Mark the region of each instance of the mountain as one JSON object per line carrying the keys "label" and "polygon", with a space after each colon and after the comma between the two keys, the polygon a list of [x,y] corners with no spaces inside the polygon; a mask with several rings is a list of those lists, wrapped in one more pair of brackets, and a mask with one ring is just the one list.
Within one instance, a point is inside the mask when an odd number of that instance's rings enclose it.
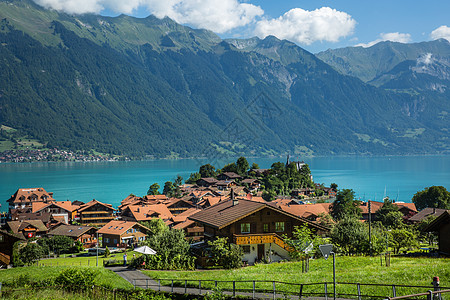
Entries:
{"label": "mountain", "polygon": [[28,0],[0,1],[0,124],[19,129],[31,137],[47,142],[49,147],[88,150],[136,156],[173,157],[207,156],[214,158],[229,155],[282,155],[288,152],[299,155],[447,153],[450,149],[447,131],[439,124],[432,121],[438,112],[425,109],[421,120],[405,111],[405,106],[413,106],[417,98],[409,93],[400,93],[364,83],[356,78],[341,74],[312,54],[292,43],[272,37],[243,40],[222,40],[212,32],[182,26],[167,18],[159,19],[152,16],[140,19],[122,15],[114,18],[95,15],[73,16],[42,8]]}
{"label": "mountain", "polygon": [[343,74],[353,76],[358,78],[365,82],[367,82],[389,71],[402,62],[406,60],[415,60],[422,55],[429,53],[436,57],[450,57],[450,42],[444,39],[440,39],[434,41],[408,44],[388,41],[381,42],[369,47],[349,47],[337,49],[330,49],[316,54],[316,56]]}

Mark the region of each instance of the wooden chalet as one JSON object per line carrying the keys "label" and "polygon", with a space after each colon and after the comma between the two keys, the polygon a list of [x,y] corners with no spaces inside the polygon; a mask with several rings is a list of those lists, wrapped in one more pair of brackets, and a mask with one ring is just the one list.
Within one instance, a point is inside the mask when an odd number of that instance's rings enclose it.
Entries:
{"label": "wooden chalet", "polygon": [[47,202],[36,202],[32,204],[32,213],[36,214],[39,213],[48,213],[55,219],[67,224],[72,221],[76,214],[76,210],[80,207],[79,206],[75,206],[69,201],[51,201]]}
{"label": "wooden chalet", "polygon": [[219,180],[227,181],[238,180],[242,178],[241,176],[233,172],[225,172],[218,175],[217,178]]}
{"label": "wooden chalet", "polygon": [[420,222],[429,217],[438,217],[442,214],[447,211],[446,209],[434,208],[424,208],[419,212],[408,219],[409,222],[414,223]]}
{"label": "wooden chalet", "polygon": [[219,190],[229,190],[231,188],[236,186],[236,182],[233,180],[218,180],[215,185],[218,189]]}
{"label": "wooden chalet", "polygon": [[293,197],[297,197],[310,196],[315,193],[315,189],[311,188],[303,188],[299,189],[293,189],[291,192],[291,196]]}
{"label": "wooden chalet", "polygon": [[48,192],[43,188],[28,188],[24,189],[18,189],[7,201],[9,204],[9,209],[17,209],[19,208],[28,210],[25,212],[31,212],[32,207],[32,203],[37,202],[41,202],[54,201],[52,192]]}
{"label": "wooden chalet", "polygon": [[122,211],[121,216],[122,220],[129,221],[138,222],[145,221],[149,221],[156,218],[160,218],[164,221],[170,220],[173,216],[169,209],[163,204],[155,204],[151,205],[129,205]]}
{"label": "wooden chalet", "polygon": [[102,235],[102,247],[113,247],[126,248],[131,246],[136,245],[140,242],[145,241],[147,235],[149,234],[150,230],[146,227],[136,222],[126,221],[113,220],[108,223],[97,231]]}
{"label": "wooden chalet", "polygon": [[292,204],[283,205],[279,205],[279,208],[284,211],[303,218],[307,219],[311,221],[318,221],[321,214],[329,214],[330,208],[329,209],[330,203],[319,203],[315,204],[298,204],[290,205]]}
{"label": "wooden chalet", "polygon": [[115,218],[114,213],[117,210],[113,208],[111,204],[102,203],[95,199],[81,206],[77,209],[77,213],[74,219],[78,221],[81,225],[88,226],[86,225],[96,226],[100,226],[104,225]]}
{"label": "wooden chalet", "polygon": [[9,228],[13,234],[27,239],[34,238],[39,238],[47,234],[48,229],[41,220],[28,220],[24,221],[11,221],[7,222],[7,228]]}
{"label": "wooden chalet", "polygon": [[217,182],[218,180],[216,178],[208,177],[206,178],[201,178],[195,183],[200,187],[207,187],[214,186]]}
{"label": "wooden chalet", "polygon": [[18,241],[25,241],[25,238],[22,236],[16,235],[3,230],[0,230],[0,268],[2,267],[6,267],[11,264],[14,244]]}
{"label": "wooden chalet", "polygon": [[189,199],[188,201],[189,196],[184,198],[171,198],[167,201],[163,203],[174,216],[182,213],[190,209],[195,207],[195,206]]}
{"label": "wooden chalet", "polygon": [[241,181],[241,184],[247,185],[250,191],[255,191],[259,189],[260,187],[260,181],[258,179],[248,178]]}
{"label": "wooden chalet", "polygon": [[51,237],[56,236],[67,236],[71,238],[75,241],[79,241],[83,244],[84,248],[91,248],[96,246],[97,240],[96,235],[97,229],[93,227],[86,226],[72,225],[60,224],[53,228],[48,232],[47,236]]}
{"label": "wooden chalet", "polygon": [[252,264],[265,258],[271,261],[280,261],[285,259],[289,259],[288,245],[284,242],[282,236],[285,235],[291,238],[294,227],[305,224],[319,234],[326,232],[328,228],[284,211],[269,203],[258,202],[247,200],[235,199],[232,191],[232,195],[230,200],[224,201],[197,213],[188,218],[204,226],[204,232],[205,240],[212,240],[218,237],[226,237],[229,242],[242,246],[244,251],[244,255],[243,260],[250,264]]}
{"label": "wooden chalet", "polygon": [[203,226],[192,220],[188,219],[188,217],[202,210],[201,209],[192,208],[172,218],[173,225],[171,227],[172,229],[183,230],[185,233],[186,239],[190,241],[197,242],[203,240],[204,230]]}
{"label": "wooden chalet", "polygon": [[438,236],[439,251],[445,255],[450,257],[450,210],[447,210],[444,212],[427,226],[423,231],[428,232],[437,232]]}

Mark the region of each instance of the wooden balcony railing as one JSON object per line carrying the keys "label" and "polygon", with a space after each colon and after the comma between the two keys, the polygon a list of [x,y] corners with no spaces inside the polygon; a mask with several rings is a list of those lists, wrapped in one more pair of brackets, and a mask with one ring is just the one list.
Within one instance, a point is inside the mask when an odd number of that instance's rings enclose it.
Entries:
{"label": "wooden balcony railing", "polygon": [[264,233],[260,234],[250,234],[238,235],[234,235],[234,243],[238,245],[262,244],[274,243],[275,244],[288,251],[292,251],[291,247],[287,244],[284,241],[280,236],[275,233]]}

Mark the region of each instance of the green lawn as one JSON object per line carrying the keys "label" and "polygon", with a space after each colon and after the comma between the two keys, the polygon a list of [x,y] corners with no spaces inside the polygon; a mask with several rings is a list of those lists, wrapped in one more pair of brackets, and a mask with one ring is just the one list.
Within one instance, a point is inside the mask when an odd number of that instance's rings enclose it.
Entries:
{"label": "green lawn", "polygon": [[[441,286],[450,287],[450,259],[410,258],[391,257],[391,267],[381,266],[380,257],[340,257],[336,257],[336,276],[338,282],[367,284],[374,283],[392,285],[399,285],[430,286],[433,276],[440,276]],[[302,284],[324,282],[332,282],[332,260],[317,259],[310,261],[310,271],[302,274],[302,266],[300,262],[294,262],[267,264],[263,264],[232,270],[179,271],[143,271],[149,276],[156,279],[178,279],[177,285],[183,285],[185,280],[249,281],[256,280],[277,281]],[[392,296],[392,287],[377,287],[361,286],[362,294],[372,294],[376,293],[381,296]],[[356,293],[356,285],[338,285],[337,293]],[[402,295],[426,291],[422,289],[397,288],[397,295]],[[299,286],[280,285],[277,289],[298,293]],[[304,291],[318,290],[323,292],[323,285],[311,287],[305,287]],[[251,288],[252,283],[239,283],[237,288]],[[219,283],[219,288],[231,288],[231,283]],[[202,287],[212,287],[215,282],[202,282]],[[271,290],[272,283],[257,285]],[[195,287],[198,283],[191,282]],[[327,290],[332,291],[331,285]],[[170,284],[166,280],[163,284]]]}
{"label": "green lawn", "polygon": [[[45,258],[38,261],[37,264],[40,266],[97,266],[97,260],[96,256],[83,256],[88,252],[84,252],[79,254],[75,254],[73,258],[71,254],[64,254],[57,258]],[[111,253],[110,257],[106,258],[101,255],[98,258],[98,266],[103,266],[103,260],[116,260],[123,261],[123,252],[119,252],[117,253]],[[131,251],[127,251],[128,261],[132,260],[133,254],[140,256],[141,254]]]}

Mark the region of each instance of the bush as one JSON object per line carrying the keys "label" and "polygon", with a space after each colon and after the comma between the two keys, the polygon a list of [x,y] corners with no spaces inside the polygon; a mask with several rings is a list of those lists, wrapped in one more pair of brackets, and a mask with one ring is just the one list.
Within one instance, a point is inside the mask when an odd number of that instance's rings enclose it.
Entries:
{"label": "bush", "polygon": [[56,278],[55,283],[60,285],[67,286],[72,286],[76,288],[84,290],[94,285],[96,276],[98,275],[98,271],[94,269],[90,268],[67,268],[59,273],[59,274]]}
{"label": "bush", "polygon": [[28,243],[27,245],[20,250],[20,258],[23,263],[27,265],[31,265],[37,260],[38,260],[44,256],[44,252],[41,246],[35,243]]}
{"label": "bush", "polygon": [[242,266],[242,261],[243,251],[238,245],[230,244],[228,243],[226,238],[218,238],[212,242],[208,241],[208,243],[211,247],[211,255],[215,264],[224,268],[228,269],[237,268]]}

